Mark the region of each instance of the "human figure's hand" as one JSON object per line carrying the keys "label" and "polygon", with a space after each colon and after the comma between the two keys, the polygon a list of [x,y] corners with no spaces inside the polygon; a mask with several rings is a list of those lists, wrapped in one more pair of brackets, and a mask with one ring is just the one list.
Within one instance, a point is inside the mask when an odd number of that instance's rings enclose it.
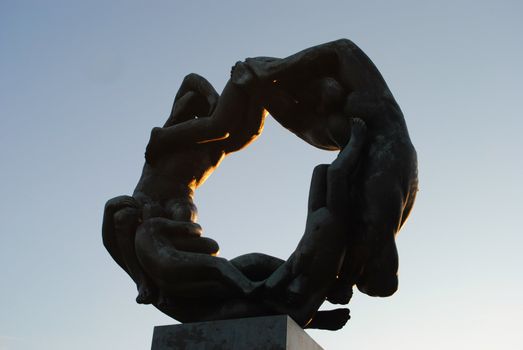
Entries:
{"label": "human figure's hand", "polygon": [[255,77],[248,66],[244,62],[238,61],[231,69],[231,81],[235,84],[239,86],[249,86],[255,81]]}

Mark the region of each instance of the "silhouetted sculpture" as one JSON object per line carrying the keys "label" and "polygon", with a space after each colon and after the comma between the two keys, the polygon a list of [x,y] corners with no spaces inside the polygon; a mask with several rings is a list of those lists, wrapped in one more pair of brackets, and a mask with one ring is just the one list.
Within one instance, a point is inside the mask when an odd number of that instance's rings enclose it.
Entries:
{"label": "silhouetted sculpture", "polygon": [[282,125],[310,144],[321,149],[336,150],[345,145],[350,134],[350,117],[359,117],[368,125],[368,145],[363,152],[361,165],[357,173],[346,180],[352,183],[349,203],[346,209],[353,219],[347,227],[347,255],[338,280],[338,290],[329,297],[332,302],[347,303],[352,293],[351,286],[356,284],[361,291],[372,296],[389,296],[397,290],[398,255],[395,243],[395,236],[407,218],[412,208],[418,188],[416,152],[410,140],[402,113],[380,73],[369,58],[351,41],[343,39],[310,48],[283,59],[264,57],[245,60],[262,84],[272,82],[272,92],[264,95],[265,106],[273,117]]}
{"label": "silhouetted sculpture", "polygon": [[[337,329],[343,326],[349,318],[348,308],[316,313],[334,283],[345,253],[345,245],[339,243],[344,240],[346,223],[349,219],[344,209],[347,203],[349,183],[345,180],[356,167],[365,136],[365,126],[361,120],[357,120],[358,127],[353,128],[351,141],[331,166],[321,165],[316,168],[311,183],[308,220],[304,236],[289,261],[283,265],[280,259],[261,254],[250,254],[233,259],[230,263],[238,269],[231,272],[229,263],[225,261],[220,268],[219,281],[214,278],[212,273],[205,272],[218,258],[188,253],[180,253],[168,232],[137,230],[137,254],[144,267],[148,271],[162,291],[168,294],[168,302],[158,306],[161,310],[182,321],[210,320],[234,317],[288,313],[299,325],[327,329]],[[267,281],[256,294],[252,294],[252,281]],[[233,284],[241,283],[247,287],[242,290]],[[238,270],[246,274],[238,277]],[[228,267],[226,275],[221,271]],[[228,276],[233,278],[224,283]]]}
{"label": "silhouetted sculpture", "polygon": [[[171,130],[174,126],[190,124],[193,119],[199,123],[211,118],[220,119],[222,114],[237,113],[246,119],[240,130],[224,140],[215,142],[189,144],[182,148],[164,146],[166,150],[160,153],[154,163],[146,162],[140,179],[132,197],[122,195],[107,202],[104,216],[103,231],[104,244],[117,263],[126,270],[137,284],[139,293],[137,299],[138,303],[152,303],[158,295],[149,275],[143,271],[143,266],[137,259],[135,248],[135,233],[143,231],[168,233],[172,243],[178,250],[210,255],[218,253],[218,243],[208,238],[200,237],[201,229],[195,222],[197,213],[193,200],[194,190],[203,183],[219,164],[225,155],[243,148],[261,133],[265,116],[262,105],[256,103],[239,88],[231,83],[226,86],[221,99],[210,84],[202,77],[191,73],[184,80],[175,99],[171,114],[164,126],[163,130]],[[214,268],[214,264],[220,266],[221,277],[228,282],[235,280],[227,275],[235,273],[235,269],[222,259],[205,257],[201,259],[202,270],[205,260]],[[253,288],[245,281],[240,285],[241,276],[234,275],[238,280],[238,288],[246,292]],[[191,289],[187,284],[184,288]]]}
{"label": "silhouetted sculpture", "polygon": [[[349,310],[345,308],[328,311],[317,311],[326,298],[333,303],[345,304],[349,302],[354,284],[362,291],[372,296],[388,296],[397,289],[398,258],[394,238],[410,212],[417,192],[416,153],[410,141],[402,114],[381,75],[366,55],[349,40],[339,40],[302,51],[285,59],[259,57],[236,63],[231,72],[231,77],[220,97],[206,79],[194,74],[187,75],[177,94],[169,118],[162,128],[154,128],[146,151],[146,160],[140,180],[132,196],[121,196],[108,201],[104,214],[103,231],[104,244],[116,262],[128,273],[138,286],[137,303],[153,303],[158,309],[182,322],[200,321],[288,313],[300,326],[333,330],[341,328],[349,318]],[[266,109],[282,125],[313,146],[328,150],[341,150],[333,164],[316,166],[313,174],[309,196],[309,208],[305,232],[296,249],[287,261],[259,253],[246,254],[229,261],[216,256],[219,249],[216,241],[201,236],[202,230],[196,222],[197,211],[193,201],[194,190],[211,174],[225,156],[246,146],[262,133]]]}
{"label": "silhouetted sculpture", "polygon": [[[354,218],[348,210],[352,184],[347,180],[357,169],[364,144],[366,133],[365,123],[360,119],[352,119],[351,133],[349,142],[330,165],[323,164],[315,167],[312,178],[309,195],[308,211],[305,232],[296,249],[287,261],[282,265],[266,280],[265,285],[267,292],[276,298],[281,297],[286,301],[282,309],[300,324],[306,324],[314,315],[316,311],[323,303],[333,288],[346,252],[346,228]],[[337,317],[349,316],[348,309],[337,309]]]}
{"label": "silhouetted sculpture", "polygon": [[[218,146],[224,148],[226,154],[237,151],[245,147],[257,138],[262,131],[266,112],[263,106],[262,95],[264,84],[250,84],[239,87],[235,80],[246,80],[245,76],[252,77],[252,74],[243,62],[237,62],[231,71],[231,78],[219,96],[207,80],[196,74],[191,74],[186,77],[176,96],[173,111],[178,108],[176,101],[187,94],[197,94],[188,108],[183,103],[181,108],[194,114],[175,124],[169,122],[161,128],[153,128],[146,152],[146,160],[150,163],[154,163],[154,158],[161,156],[177,146],[209,143],[223,140],[226,146]],[[213,107],[208,114],[206,109],[211,102]]]}

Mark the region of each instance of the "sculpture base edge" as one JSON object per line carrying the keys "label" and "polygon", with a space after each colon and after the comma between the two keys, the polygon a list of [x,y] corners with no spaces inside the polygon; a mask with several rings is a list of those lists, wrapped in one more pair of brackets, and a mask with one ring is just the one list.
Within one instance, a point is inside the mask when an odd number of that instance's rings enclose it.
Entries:
{"label": "sculpture base edge", "polygon": [[156,326],[154,330],[151,350],[206,349],[240,349],[263,350],[267,349],[282,350],[324,350],[312,338],[287,315],[256,317],[172,325],[162,326]]}

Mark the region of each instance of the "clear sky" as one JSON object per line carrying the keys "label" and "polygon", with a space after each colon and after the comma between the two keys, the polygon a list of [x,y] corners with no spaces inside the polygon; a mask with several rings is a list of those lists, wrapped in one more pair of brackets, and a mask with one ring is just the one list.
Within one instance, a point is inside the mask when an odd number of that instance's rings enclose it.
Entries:
{"label": "clear sky", "polygon": [[[315,331],[309,333],[326,349],[522,349],[521,325],[523,278],[523,232],[520,225],[523,169],[521,160],[523,123],[522,118],[523,6],[521,1],[275,1],[0,1],[0,261],[0,350],[120,349],[148,349],[154,326],[175,322],[152,307],[134,304],[135,288],[126,274],[114,263],[102,246],[100,229],[104,202],[113,196],[131,193],[139,176],[150,129],[163,123],[182,78],[191,71],[202,74],[220,91],[234,62],[249,56],[285,56],[310,46],[344,37],[355,41],[378,66],[403,110],[419,157],[420,191],[412,215],[397,239],[400,253],[400,289],[393,297],[377,300],[357,292],[351,303],[352,320],[339,332]],[[309,180],[313,166],[331,161],[336,154],[312,148],[269,118],[263,135],[249,148],[228,157],[195,196],[205,234],[218,240],[225,258],[256,251],[287,258],[303,233]]]}

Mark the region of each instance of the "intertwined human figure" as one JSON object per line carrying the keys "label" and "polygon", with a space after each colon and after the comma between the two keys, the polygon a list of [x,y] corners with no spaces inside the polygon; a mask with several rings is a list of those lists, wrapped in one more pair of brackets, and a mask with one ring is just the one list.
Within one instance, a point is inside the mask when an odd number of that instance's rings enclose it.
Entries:
{"label": "intertwined human figure", "polygon": [[[381,75],[367,56],[353,42],[343,39],[307,49],[284,59],[265,57],[251,58],[236,64],[221,95],[201,76],[190,74],[184,80],[175,98],[171,114],[163,127],[153,129],[146,152],[146,160],[141,177],[132,196],[119,196],[107,202],[103,225],[104,244],[114,259],[136,282],[138,289],[137,302],[153,304],[162,311],[183,322],[286,313],[303,326],[327,329],[340,329],[349,318],[348,309],[317,311],[326,298],[332,303],[347,304],[351,298],[353,285],[371,296],[389,296],[397,290],[398,259],[395,237],[412,209],[417,190],[417,162],[402,113]],[[196,222],[197,212],[193,200],[194,192],[216,168],[226,155],[244,148],[260,136],[267,111],[285,127],[310,144],[321,149],[341,151],[333,163],[316,167],[311,182],[308,216],[304,235],[287,261],[259,253],[246,254],[229,261],[216,256],[219,248],[214,240],[201,236],[202,230]]]}

